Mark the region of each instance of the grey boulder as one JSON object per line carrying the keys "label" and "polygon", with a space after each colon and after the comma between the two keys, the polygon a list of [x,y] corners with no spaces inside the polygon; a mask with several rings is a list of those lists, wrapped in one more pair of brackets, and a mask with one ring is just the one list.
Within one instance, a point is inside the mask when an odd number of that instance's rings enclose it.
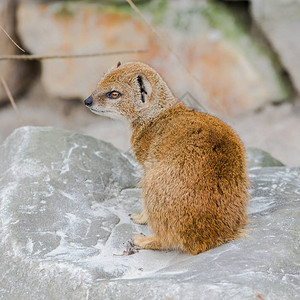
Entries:
{"label": "grey boulder", "polygon": [[280,161],[275,158],[267,152],[258,148],[252,147],[248,147],[247,150],[247,154],[248,164],[249,168],[260,167],[267,167],[284,166],[284,164]]}
{"label": "grey boulder", "polygon": [[151,251],[136,249],[131,242],[132,235],[139,233],[149,234],[147,227],[134,224],[130,219],[129,213],[141,211],[141,192],[136,186],[140,176],[137,165],[131,155],[120,151],[108,144],[83,135],[52,128],[23,127],[15,131],[0,147],[0,299],[191,299],[295,299],[300,296],[299,260],[299,232],[300,168],[273,167],[251,169],[249,173],[252,184],[249,208],[250,220],[246,236],[196,256],[192,256],[174,251]]}

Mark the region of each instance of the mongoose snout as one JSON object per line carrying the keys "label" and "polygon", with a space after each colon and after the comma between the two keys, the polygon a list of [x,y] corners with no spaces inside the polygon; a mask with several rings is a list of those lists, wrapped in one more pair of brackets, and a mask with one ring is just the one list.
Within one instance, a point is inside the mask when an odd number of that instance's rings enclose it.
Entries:
{"label": "mongoose snout", "polygon": [[130,124],[131,132],[131,142],[133,153],[144,170],[140,184],[143,195],[143,211],[139,214],[132,214],[131,218],[138,224],[148,224],[153,233],[152,236],[135,235],[134,244],[145,249],[177,249],[192,254],[197,254],[230,241],[241,236],[243,230],[247,223],[248,179],[246,170],[245,151],[242,142],[234,131],[227,125],[216,117],[189,109],[174,96],[165,82],[155,70],[146,64],[135,62],[119,65],[104,76],[91,96],[85,100],[85,104],[94,113],[114,118],[127,120]]}
{"label": "mongoose snout", "polygon": [[90,96],[84,101],[84,103],[87,107],[91,107],[93,103],[93,98],[94,97]]}

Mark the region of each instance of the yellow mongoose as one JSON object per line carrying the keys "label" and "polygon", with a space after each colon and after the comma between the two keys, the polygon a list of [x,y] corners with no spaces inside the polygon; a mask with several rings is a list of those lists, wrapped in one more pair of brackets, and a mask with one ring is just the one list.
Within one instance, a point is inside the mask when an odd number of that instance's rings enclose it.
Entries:
{"label": "yellow mongoose", "polygon": [[143,195],[143,212],[139,215],[133,213],[132,217],[136,223],[143,224],[148,223],[154,236],[135,235],[133,244],[145,249],[179,249],[194,255],[239,237],[248,220],[246,211],[248,194],[248,181],[246,171],[244,147],[239,138],[231,128],[217,118],[207,114],[188,109],[185,105],[175,98],[165,82],[155,70],[143,63],[131,62],[116,67],[106,74],[90,97],[85,100],[85,104],[94,113],[115,118],[127,119],[130,123],[132,132],[131,142],[134,153],[138,161],[143,166],[143,173],[141,184]]}

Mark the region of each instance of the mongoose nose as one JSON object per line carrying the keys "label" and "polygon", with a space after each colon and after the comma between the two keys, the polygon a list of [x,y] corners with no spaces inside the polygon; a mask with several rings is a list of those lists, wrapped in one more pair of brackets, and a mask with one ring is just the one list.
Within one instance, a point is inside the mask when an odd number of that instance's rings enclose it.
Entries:
{"label": "mongoose nose", "polygon": [[89,107],[92,106],[93,102],[93,97],[91,96],[89,96],[84,102],[85,105]]}

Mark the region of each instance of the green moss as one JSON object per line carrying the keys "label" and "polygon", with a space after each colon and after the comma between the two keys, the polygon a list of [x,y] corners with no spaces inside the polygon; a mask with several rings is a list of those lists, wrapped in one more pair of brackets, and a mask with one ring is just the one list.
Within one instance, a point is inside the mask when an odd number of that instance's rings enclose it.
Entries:
{"label": "green moss", "polygon": [[240,37],[242,35],[246,34],[247,29],[245,23],[246,22],[241,22],[241,16],[238,16],[238,14],[234,15],[232,11],[224,4],[213,0],[209,0],[211,1],[207,1],[207,6],[202,9],[202,14],[208,21],[211,26],[222,31],[224,35],[228,38],[233,39]]}
{"label": "green moss", "polygon": [[161,1],[157,1],[156,5],[155,5],[151,8],[150,6],[149,8],[153,15],[153,25],[157,25],[162,24],[165,19],[166,13],[168,9],[168,0],[159,0]]}
{"label": "green moss", "polygon": [[178,11],[176,14],[176,16],[173,22],[173,26],[177,29],[187,31],[189,31],[191,27],[192,19],[196,17],[201,17],[201,10],[197,8],[196,9],[183,11]]}
{"label": "green moss", "polygon": [[[146,17],[148,20],[147,15],[149,14],[152,16],[152,20],[149,20],[155,26],[160,24],[164,21],[168,7],[168,0],[158,0],[154,1],[149,0],[146,0],[142,1],[134,1],[134,2],[139,9],[140,9],[143,14],[147,12]],[[133,10],[129,4],[125,1],[125,5],[111,5],[109,9],[120,13],[127,13],[137,17],[136,13]]]}
{"label": "green moss", "polygon": [[55,14],[58,17],[72,17],[74,16],[74,12],[71,8],[71,6],[69,2],[65,1],[59,6],[59,7]]}
{"label": "green moss", "polygon": [[222,32],[225,37],[245,54],[253,57],[254,54],[268,58],[275,71],[274,78],[281,90],[282,98],[288,98],[291,93],[291,86],[288,80],[281,75],[282,67],[277,56],[267,44],[259,40],[257,36],[253,34],[251,18],[247,9],[240,9],[240,6],[236,9],[217,0],[207,0],[207,5],[202,9],[202,14],[213,28],[215,28]]}
{"label": "green moss", "polygon": [[[56,13],[57,16],[62,17],[70,17],[74,15],[74,11],[73,11],[71,6],[86,3],[94,6],[95,10],[101,12],[111,12],[121,14],[128,14],[138,18],[138,17],[126,0],[70,0],[66,0],[61,3],[59,8]],[[146,13],[146,18],[149,13],[152,17],[151,22],[154,25],[158,25],[162,23],[165,19],[166,13],[168,9],[168,0],[134,0],[135,5],[141,10],[143,14]]]}

